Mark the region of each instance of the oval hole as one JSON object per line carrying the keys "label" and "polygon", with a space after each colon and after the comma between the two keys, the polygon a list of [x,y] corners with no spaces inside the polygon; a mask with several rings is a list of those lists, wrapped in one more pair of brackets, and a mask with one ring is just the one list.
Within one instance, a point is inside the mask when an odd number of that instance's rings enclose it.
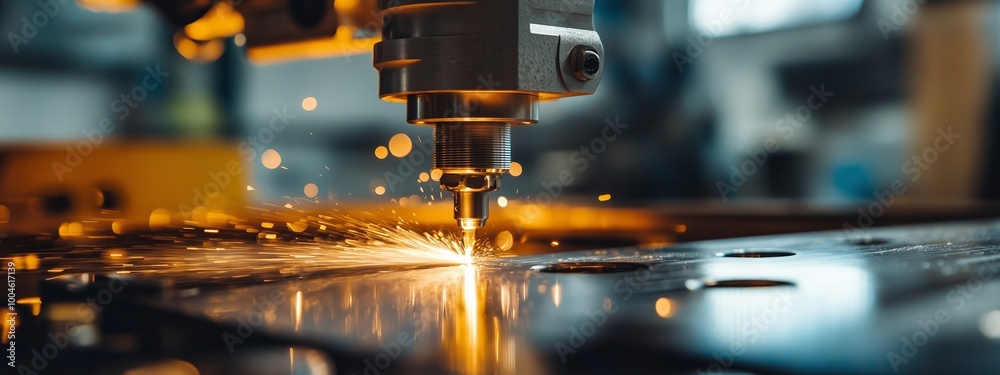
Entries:
{"label": "oval hole", "polygon": [[783,281],[763,280],[748,279],[746,280],[727,280],[707,282],[703,287],[710,288],[761,288],[783,286],[794,286],[793,283]]}
{"label": "oval hole", "polygon": [[849,240],[849,243],[856,246],[871,246],[887,244],[890,242],[886,239],[878,238],[862,238],[860,239],[855,239]]}
{"label": "oval hole", "polygon": [[719,253],[717,256],[735,258],[763,258],[784,257],[796,255],[796,253],[787,251],[765,250],[737,250],[727,253]]}
{"label": "oval hole", "polygon": [[554,273],[590,273],[594,274],[628,272],[648,267],[640,263],[617,262],[570,262],[568,263],[560,263],[532,266],[531,270],[539,272]]}

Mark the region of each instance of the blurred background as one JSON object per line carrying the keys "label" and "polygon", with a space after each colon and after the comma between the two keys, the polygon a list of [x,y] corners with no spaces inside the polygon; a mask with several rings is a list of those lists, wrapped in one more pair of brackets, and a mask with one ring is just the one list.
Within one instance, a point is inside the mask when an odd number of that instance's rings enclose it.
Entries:
{"label": "blurred background", "polygon": [[[700,0],[678,1],[596,0],[597,25],[607,52],[604,81],[596,95],[541,104],[541,124],[513,129],[515,172],[493,198],[495,206],[531,199],[549,188],[558,202],[578,201],[627,206],[643,202],[694,201],[716,203],[781,199],[810,205],[848,207],[885,197],[915,202],[979,202],[998,198],[997,111],[1000,44],[1000,1],[836,0],[805,2],[786,0]],[[177,27],[152,5],[134,0],[13,0],[0,3],[0,141],[5,221],[17,221],[17,211],[59,213],[101,209],[135,211],[143,219],[156,207],[192,206],[232,206],[306,198],[326,204],[361,201],[409,205],[450,199],[435,186],[429,151],[432,129],[405,124],[405,105],[380,101],[370,53],[328,57],[321,53],[285,62],[278,50],[248,55],[242,17],[220,4],[206,17],[225,38],[205,37],[198,27]],[[567,169],[573,181],[554,194],[551,185]],[[232,159],[240,163],[239,172],[220,176]]]}

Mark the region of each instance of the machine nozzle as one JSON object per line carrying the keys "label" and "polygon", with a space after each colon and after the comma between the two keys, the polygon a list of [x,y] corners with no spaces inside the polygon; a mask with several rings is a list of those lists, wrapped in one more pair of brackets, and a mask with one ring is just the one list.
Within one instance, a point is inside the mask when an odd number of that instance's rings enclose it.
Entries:
{"label": "machine nozzle", "polygon": [[489,216],[489,206],[488,193],[497,190],[500,186],[500,176],[509,170],[510,162],[510,125],[506,123],[475,122],[465,123],[443,123],[435,125],[435,141],[434,166],[444,171],[440,180],[442,188],[451,191],[454,195],[454,217],[464,233],[463,240],[467,252],[471,252],[471,248],[475,242],[475,233],[478,228],[484,226]]}
{"label": "machine nozzle", "polygon": [[[446,174],[442,178],[442,186],[454,193],[454,216],[463,233],[463,242],[465,253],[471,255],[475,242],[477,229],[485,225],[489,215],[488,191],[495,190],[499,182],[499,175],[469,176],[465,178],[459,174],[448,178]],[[445,181],[456,179],[463,181],[476,180],[495,181],[491,190],[476,190],[470,191],[468,186],[459,183],[457,190],[452,188],[453,184],[446,184]]]}

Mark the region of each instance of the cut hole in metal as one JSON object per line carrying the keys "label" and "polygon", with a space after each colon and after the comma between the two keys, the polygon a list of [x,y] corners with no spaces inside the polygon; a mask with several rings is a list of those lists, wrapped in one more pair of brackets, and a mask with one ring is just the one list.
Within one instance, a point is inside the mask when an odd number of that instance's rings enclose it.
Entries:
{"label": "cut hole in metal", "polygon": [[531,267],[532,271],[551,273],[592,273],[596,274],[603,273],[616,273],[633,271],[648,267],[642,264],[623,262],[571,262],[569,263],[558,263],[554,264],[538,265]]}
{"label": "cut hole in metal", "polygon": [[888,240],[879,238],[863,238],[859,239],[848,240],[850,243],[857,246],[870,246],[888,244],[889,242]]}
{"label": "cut hole in metal", "polygon": [[759,288],[783,286],[794,286],[794,284],[789,282],[768,280],[755,280],[752,279],[748,280],[727,280],[706,282],[704,286],[706,288]]}
{"label": "cut hole in metal", "polygon": [[737,250],[730,252],[717,254],[718,256],[736,258],[762,258],[783,257],[796,255],[796,253],[787,251],[782,251],[762,250],[758,251],[754,250]]}

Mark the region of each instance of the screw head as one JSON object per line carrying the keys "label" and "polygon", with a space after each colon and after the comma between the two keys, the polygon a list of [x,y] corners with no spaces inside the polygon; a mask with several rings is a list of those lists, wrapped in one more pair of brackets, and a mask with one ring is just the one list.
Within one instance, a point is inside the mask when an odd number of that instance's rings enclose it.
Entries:
{"label": "screw head", "polygon": [[574,76],[581,81],[586,81],[593,80],[601,70],[601,57],[594,49],[584,46],[577,46],[574,51],[571,62],[574,72]]}

